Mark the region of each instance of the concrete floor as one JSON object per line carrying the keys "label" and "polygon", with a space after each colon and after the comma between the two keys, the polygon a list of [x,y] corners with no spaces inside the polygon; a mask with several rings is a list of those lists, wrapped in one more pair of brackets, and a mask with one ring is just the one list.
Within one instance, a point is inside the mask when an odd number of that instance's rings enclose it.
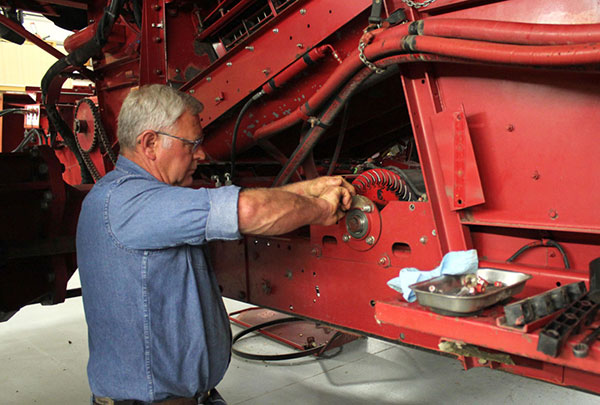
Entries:
{"label": "concrete floor", "polygon": [[[269,363],[243,360],[234,356],[230,368],[218,388],[229,404],[261,405],[332,404],[555,404],[575,403],[579,405],[600,404],[600,397],[590,394],[484,368],[478,368],[465,372],[458,361],[429,353],[394,345],[374,339],[360,339],[346,345],[338,355],[327,359],[310,358],[281,362]],[[80,297],[56,306],[44,307],[37,305],[24,308],[7,322],[0,325],[0,404],[36,404],[53,405],[88,404],[90,395],[86,377],[87,345],[86,326]],[[242,348],[274,353],[288,350],[261,338],[249,338]],[[244,304],[226,300],[229,311],[240,309]],[[234,333],[240,329],[234,325]]]}

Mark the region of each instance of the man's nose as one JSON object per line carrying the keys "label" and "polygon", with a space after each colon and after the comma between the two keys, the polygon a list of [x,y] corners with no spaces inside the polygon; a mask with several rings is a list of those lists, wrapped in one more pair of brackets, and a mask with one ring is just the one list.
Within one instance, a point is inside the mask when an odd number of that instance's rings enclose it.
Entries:
{"label": "man's nose", "polygon": [[193,155],[193,158],[197,160],[203,160],[206,158],[206,154],[202,146],[199,146]]}

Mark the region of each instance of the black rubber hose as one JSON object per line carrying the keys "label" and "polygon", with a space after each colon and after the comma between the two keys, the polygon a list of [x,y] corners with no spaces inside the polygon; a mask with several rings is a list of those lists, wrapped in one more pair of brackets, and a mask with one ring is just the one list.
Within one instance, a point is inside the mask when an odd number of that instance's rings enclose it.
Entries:
{"label": "black rubber hose", "polygon": [[236,120],[234,127],[232,138],[230,164],[230,175],[231,181],[234,181],[235,168],[236,154],[236,144],[238,136],[239,128],[242,119],[246,111],[250,106],[253,102],[257,100],[266,93],[262,90],[261,90],[250,98],[244,105],[240,111]]}
{"label": "black rubber hose", "polygon": [[344,106],[340,130],[334,152],[327,172],[327,176],[331,176],[333,172],[338,161],[346,131],[348,122],[348,113],[349,99]]}
{"label": "black rubber hose", "polygon": [[541,247],[555,247],[561,253],[564,264],[566,269],[570,269],[570,263],[566,253],[562,246],[557,242],[548,238],[547,240],[537,241],[528,244],[522,247],[509,258],[505,262],[509,263],[513,261],[523,253],[528,250],[532,248]]}
{"label": "black rubber hose", "polygon": [[26,114],[26,110],[21,108],[8,108],[10,109],[5,109],[0,111],[0,117],[6,115],[13,113],[15,113]]}
{"label": "black rubber hose", "polygon": [[96,32],[93,38],[69,54],[55,62],[46,73],[42,79],[41,85],[42,93],[42,99],[47,112],[48,118],[53,127],[60,133],[65,143],[74,154],[80,167],[83,183],[93,183],[93,180],[87,168],[75,141],[75,136],[70,128],[62,118],[59,113],[54,102],[49,103],[47,99],[48,95],[48,91],[55,77],[71,66],[83,66],[87,60],[101,51],[106,42],[114,24],[121,12],[125,0],[112,0],[110,5],[101,18]]}
{"label": "black rubber hose", "polygon": [[299,358],[315,354],[319,354],[330,346],[331,339],[327,344],[323,344],[309,349],[289,353],[274,355],[265,355],[246,352],[241,351],[235,348],[235,343],[244,336],[252,332],[274,325],[293,322],[304,321],[304,319],[293,317],[277,319],[259,324],[246,329],[236,334],[233,338],[231,351],[236,355],[246,359],[266,361],[279,361]]}

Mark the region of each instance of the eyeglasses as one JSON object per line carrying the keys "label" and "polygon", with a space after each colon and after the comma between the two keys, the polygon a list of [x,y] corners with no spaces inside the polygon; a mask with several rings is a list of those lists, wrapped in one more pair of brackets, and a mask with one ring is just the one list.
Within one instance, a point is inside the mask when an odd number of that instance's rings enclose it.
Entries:
{"label": "eyeglasses", "polygon": [[191,154],[195,153],[202,144],[204,138],[202,137],[194,141],[180,137],[163,132],[159,131],[154,131],[158,134],[177,139],[187,144],[188,144],[192,145]]}

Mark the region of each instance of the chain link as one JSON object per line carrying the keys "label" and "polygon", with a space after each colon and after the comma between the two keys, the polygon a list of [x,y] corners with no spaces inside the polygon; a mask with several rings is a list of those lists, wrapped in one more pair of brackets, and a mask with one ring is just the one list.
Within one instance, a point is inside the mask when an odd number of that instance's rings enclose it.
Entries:
{"label": "chain link", "polygon": [[380,68],[368,60],[364,54],[364,49],[366,48],[367,44],[368,43],[363,42],[361,38],[358,49],[359,51],[359,58],[363,64],[365,64],[369,69],[373,70],[376,74],[381,74],[385,72],[385,68]]}
{"label": "chain link", "polygon": [[421,2],[417,2],[410,0],[402,0],[405,4],[416,9],[423,8],[428,6],[434,2],[437,0],[428,0]]}

